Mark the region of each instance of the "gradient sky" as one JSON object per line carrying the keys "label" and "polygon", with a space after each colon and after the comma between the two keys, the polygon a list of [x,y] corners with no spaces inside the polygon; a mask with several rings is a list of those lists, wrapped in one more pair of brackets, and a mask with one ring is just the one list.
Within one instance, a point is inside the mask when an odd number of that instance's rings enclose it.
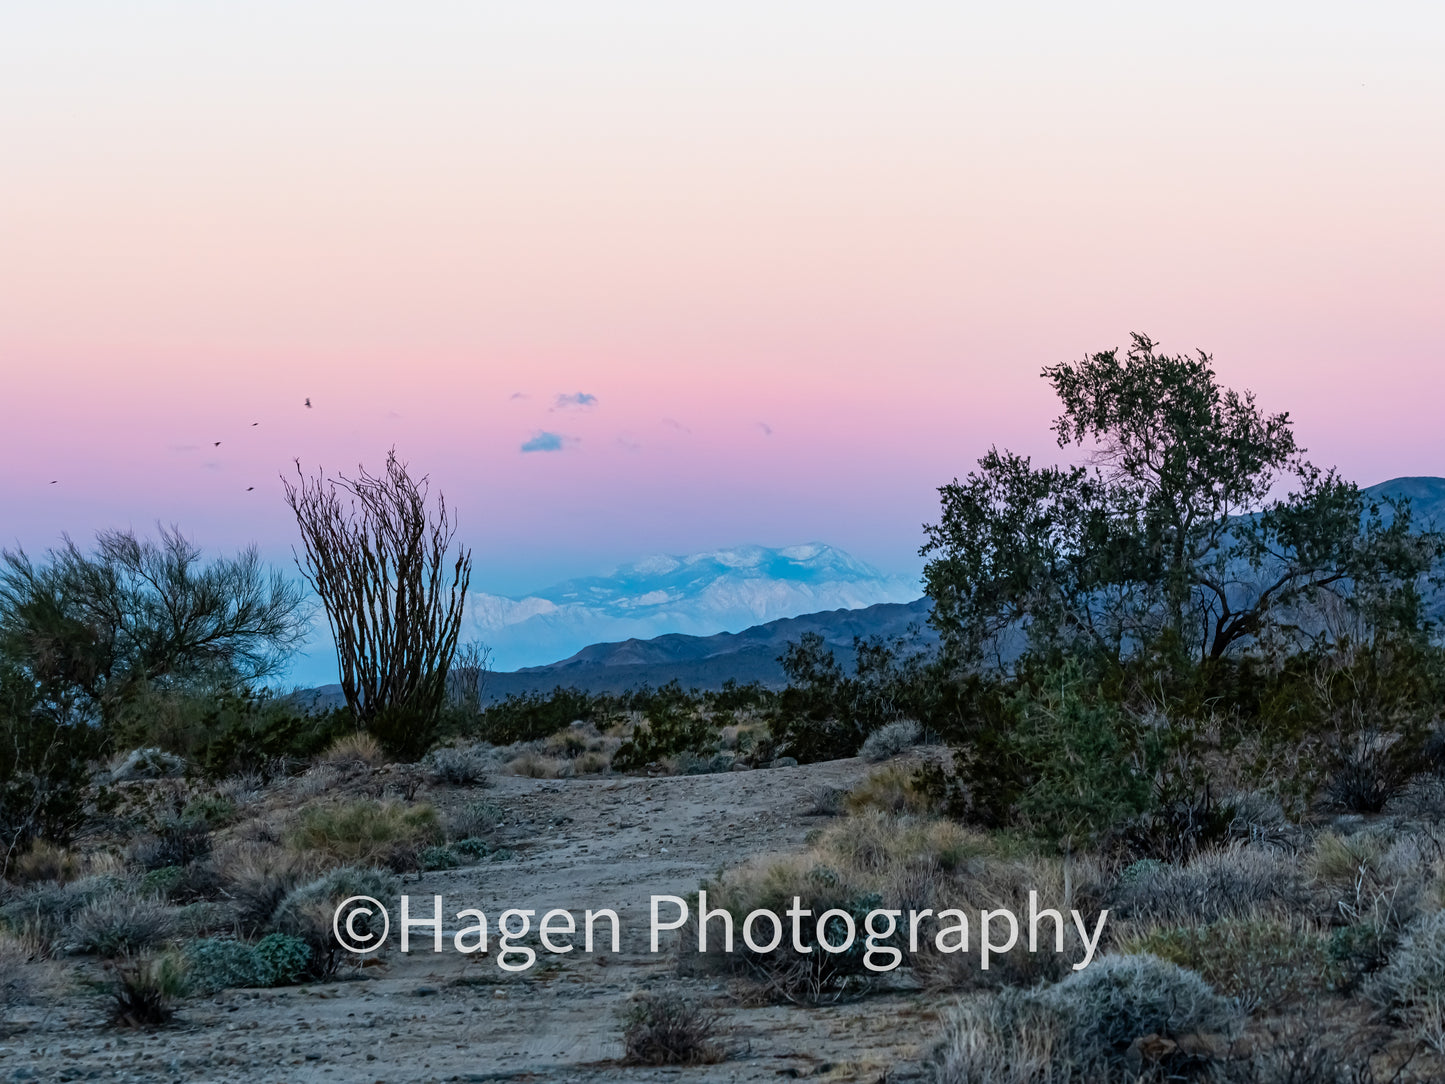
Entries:
{"label": "gradient sky", "polygon": [[176,522],[211,548],[255,542],[286,559],[294,531],[277,476],[293,464],[379,467],[389,445],[446,491],[476,557],[475,587],[510,594],[650,553],[824,540],[892,572],[916,572],[921,522],[935,518],[936,490],[995,443],[1052,458],[1052,402],[1038,370],[1149,332],[1168,351],[1211,350],[1222,379],[1291,414],[1312,456],[1367,484],[1401,474],[1445,474],[1445,9],[1434,3],[1110,4],[604,3],[35,3],[0,6],[0,536],[34,549],[106,526]]}

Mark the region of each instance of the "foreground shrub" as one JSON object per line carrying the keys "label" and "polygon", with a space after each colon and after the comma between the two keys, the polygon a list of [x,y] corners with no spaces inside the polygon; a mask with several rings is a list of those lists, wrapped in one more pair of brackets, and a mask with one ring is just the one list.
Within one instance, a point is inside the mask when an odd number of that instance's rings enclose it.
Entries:
{"label": "foreground shrub", "polygon": [[1135,1040],[1151,1037],[1172,1043],[1183,1036],[1231,1032],[1241,1016],[1235,1004],[1217,993],[1196,974],[1152,956],[1107,956],[1056,984],[1029,989],[1007,988],[992,997],[966,1002],[946,1024],[944,1038],[934,1050],[931,1068],[936,1084],[977,1084],[981,1081],[1014,1084],[1091,1084],[1121,1076]]}
{"label": "foreground shrub", "polygon": [[303,810],[287,840],[294,849],[322,854],[338,862],[356,865],[391,865],[401,867],[408,865],[417,850],[429,844],[441,842],[441,830],[437,811],[429,804],[406,805],[392,801],[359,800],[313,806]]}
{"label": "foreground shrub", "polygon": [[300,883],[315,876],[315,858],[271,846],[253,844],[238,846],[217,855],[218,872],[226,895],[233,901],[237,922],[244,933],[253,934],[268,926],[284,897]]}
{"label": "foreground shrub", "polygon": [[1195,972],[1217,990],[1237,998],[1242,1008],[1275,1010],[1289,1003],[1318,995],[1336,986],[1343,974],[1332,940],[1316,929],[1292,919],[1263,918],[1249,919],[1227,918],[1208,926],[1162,927],[1125,939],[1120,945],[1121,952],[1150,954]]}
{"label": "foreground shrub", "polygon": [[1308,896],[1293,861],[1274,850],[1255,847],[1240,847],[1202,853],[1181,867],[1165,863],[1135,864],[1136,876],[1120,881],[1115,902],[1122,916],[1178,925],[1208,924],[1226,917],[1246,916],[1260,910],[1286,911],[1304,905]]}
{"label": "foreground shrub", "polygon": [[312,956],[311,947],[302,938],[274,932],[252,946],[232,939],[209,938],[192,943],[185,951],[190,986],[196,993],[209,994],[223,989],[241,987],[272,987],[297,983],[306,973]]}
{"label": "foreground shrub", "polygon": [[714,1041],[719,1016],[676,990],[640,993],[632,999],[623,1016],[623,1035],[626,1064],[651,1066],[712,1064],[722,1060],[725,1055]]}
{"label": "foreground shrub", "polygon": [[[333,935],[332,925],[336,906],[352,896],[367,896],[377,900],[390,910],[394,910],[399,883],[394,875],[376,868],[342,867],[291,890],[277,908],[272,923],[276,932],[290,935],[305,943],[310,952],[305,972],[310,976],[323,977],[333,974],[343,959],[343,954]],[[361,937],[380,932],[381,926],[379,920],[374,929],[370,920],[359,916],[353,926]]]}
{"label": "foreground shrub", "polygon": [[144,1029],[152,1029],[166,1024],[174,1014],[173,1002],[185,994],[187,989],[184,961],[176,954],[171,953],[116,965],[111,992],[111,1008],[109,1019],[112,1026]]}
{"label": "foreground shrub", "polygon": [[919,744],[922,739],[922,727],[914,720],[898,720],[882,726],[869,735],[863,742],[859,755],[869,761],[880,762],[898,755]]}
{"label": "foreground shrub", "polygon": [[424,765],[433,780],[453,786],[485,786],[488,781],[490,759],[484,750],[475,746],[442,748],[434,750],[425,758]]}
{"label": "foreground shrub", "polygon": [[1435,1000],[1445,998],[1445,911],[1439,911],[1416,920],[1408,928],[1384,967],[1366,982],[1363,991],[1366,998],[1382,1008],[1395,1011],[1424,1008]]}
{"label": "foreground shrub", "polygon": [[934,796],[920,778],[919,772],[908,764],[889,764],[871,772],[868,777],[847,793],[844,802],[849,810],[856,812],[872,810],[895,814],[924,814],[931,811],[935,801]]}
{"label": "foreground shrub", "polygon": [[92,900],[80,909],[68,924],[67,935],[75,951],[109,957],[132,953],[151,947],[171,935],[174,930],[174,917],[167,907],[154,898],[124,891]]}
{"label": "foreground shrub", "polygon": [[315,759],[314,763],[340,769],[376,767],[386,762],[385,753],[377,739],[370,734],[353,732],[341,735],[329,744]]}

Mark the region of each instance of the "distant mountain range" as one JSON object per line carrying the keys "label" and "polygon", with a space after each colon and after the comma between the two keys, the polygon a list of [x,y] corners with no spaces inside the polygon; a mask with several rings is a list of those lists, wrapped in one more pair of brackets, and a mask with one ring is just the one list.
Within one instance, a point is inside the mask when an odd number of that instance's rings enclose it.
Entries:
{"label": "distant mountain range", "polygon": [[[848,670],[854,663],[853,639],[878,636],[887,639],[907,635],[918,626],[919,645],[936,643],[937,635],[926,623],[932,604],[924,597],[906,604],[884,603],[856,609],[839,609],[770,621],[735,633],[719,633],[709,636],[666,634],[659,637],[589,645],[568,658],[542,666],[488,674],[483,697],[484,703],[494,703],[512,694],[545,693],[557,687],[574,687],[591,692],[620,692],[646,684],[657,687],[676,679],[684,688],[717,689],[729,680],[781,689],[787,682],[778,660],[790,642],[799,641],[805,632],[817,632],[833,650],[836,659]],[[338,683],[295,694],[305,702],[324,709],[343,702]]]}
{"label": "distant mountain range", "polygon": [[[650,558],[625,567],[610,576],[571,581],[519,601],[481,594],[474,601],[473,618],[495,631],[479,634],[485,640],[502,632],[515,653],[586,634],[586,629],[641,628],[644,635],[599,636],[559,660],[490,674],[484,698],[491,703],[513,693],[546,692],[560,685],[607,693],[677,680],[686,688],[716,689],[729,679],[780,688],[786,681],[777,657],[806,631],[821,634],[845,669],[853,664],[853,637],[899,637],[919,625],[922,644],[936,642],[936,634],[925,624],[932,605],[912,584],[886,577],[834,548],[816,545],[778,550],[750,547],[685,557]],[[1365,488],[1367,498],[1409,497],[1418,525],[1445,527],[1445,477],[1404,477]],[[817,612],[768,617],[733,632],[715,630],[746,613],[804,605],[811,599],[827,600]],[[672,630],[655,635],[645,630],[669,622],[710,627],[711,635]],[[339,703],[339,685],[329,685],[311,691],[318,704]],[[876,594],[910,594],[912,598],[877,600]]]}
{"label": "distant mountain range", "polygon": [[1362,491],[1367,498],[1409,498],[1414,521],[1418,525],[1424,527],[1433,526],[1437,529],[1445,529],[1445,478],[1429,476],[1395,478],[1366,488]]}
{"label": "distant mountain range", "polygon": [[748,545],[686,556],[652,556],[624,566],[607,575],[566,581],[519,599],[477,592],[470,597],[464,635],[484,641],[493,651],[493,665],[500,670],[548,664],[596,643],[650,639],[667,635],[710,636],[721,631],[735,632],[800,614],[912,601],[921,594],[919,581],[885,575],[841,550],[819,543],[776,549]]}

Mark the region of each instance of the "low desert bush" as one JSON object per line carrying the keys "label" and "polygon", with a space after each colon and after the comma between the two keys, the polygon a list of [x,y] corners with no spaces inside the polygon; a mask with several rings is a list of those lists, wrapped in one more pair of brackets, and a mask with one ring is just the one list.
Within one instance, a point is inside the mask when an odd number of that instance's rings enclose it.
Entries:
{"label": "low desert bush", "polygon": [[870,773],[868,777],[849,792],[845,800],[846,807],[852,811],[874,810],[895,814],[927,814],[933,809],[934,797],[920,781],[916,767],[900,763],[886,765]]}
{"label": "low desert bush", "polygon": [[1336,987],[1342,978],[1342,968],[1332,949],[1331,939],[1320,929],[1294,918],[1227,918],[1206,926],[1157,927],[1144,933],[1123,937],[1118,947],[1122,954],[1150,954],[1200,974],[1216,990],[1235,997],[1244,1009],[1276,1011],[1291,1003],[1305,1001]]}
{"label": "low desert bush", "polygon": [[306,974],[312,953],[311,946],[300,937],[274,932],[253,945],[229,939],[209,938],[194,942],[185,949],[187,971],[192,989],[197,993],[210,994],[223,989],[241,987],[270,987],[294,984]]}
{"label": "low desert bush", "polygon": [[440,842],[442,834],[437,810],[428,803],[408,805],[393,801],[362,800],[317,805],[302,810],[287,839],[292,849],[323,855],[339,863],[353,865],[390,865],[403,868],[410,864],[416,851],[427,845]]}
{"label": "low desert bush", "polygon": [[[721,953],[721,932],[715,922],[710,928],[709,954],[716,956],[719,964],[754,981],[761,999],[807,1004],[834,1001],[866,991],[872,977],[863,965],[866,938],[863,934],[867,913],[882,905],[882,897],[836,870],[805,857],[752,863],[703,883],[709,913],[720,908],[731,915],[734,938],[734,953]],[[816,917],[836,908],[850,916],[854,930],[861,932],[846,951],[835,953],[820,949],[814,924],[802,922],[799,933],[805,952],[795,951],[789,942],[768,953],[753,952],[742,939],[743,922],[752,911],[769,910],[782,921],[795,899]],[[843,919],[831,918],[824,931],[830,943],[841,944],[847,935]],[[696,928],[680,942],[685,956],[697,950]],[[762,926],[758,936],[767,937],[769,926]]]}
{"label": "low desert bush", "polygon": [[1202,853],[1183,865],[1161,863],[1141,869],[1136,877],[1121,880],[1114,899],[1121,917],[1187,926],[1208,924],[1223,918],[1245,916],[1261,911],[1284,912],[1304,906],[1309,897],[1297,868],[1289,857],[1272,849],[1246,846]]}
{"label": "low desert bush", "polygon": [[363,733],[349,733],[337,738],[315,758],[315,764],[328,766],[342,770],[377,767],[386,762],[386,755],[381,745],[373,736]]}
{"label": "low desert bush", "polygon": [[143,870],[149,871],[176,866],[183,866],[208,856],[212,845],[210,829],[205,822],[189,820],[178,817],[169,817],[162,821],[154,834],[135,841],[128,849],[129,858]]}
{"label": "low desert bush", "polygon": [[694,710],[684,702],[673,703],[665,701],[653,707],[649,713],[647,724],[635,727],[632,734],[611,756],[612,768],[621,771],[635,771],[670,757],[689,755],[709,757],[717,751],[719,742],[718,730],[707,716]]}
{"label": "low desert bush", "polygon": [[1336,763],[1325,784],[1323,796],[1326,806],[1343,811],[1355,813],[1378,813],[1402,791],[1409,779],[1416,773],[1417,763],[1411,743],[1400,740],[1399,735],[1368,733],[1348,737],[1333,752]]}
{"label": "low desert bush", "polygon": [[447,835],[451,840],[484,839],[505,823],[506,815],[501,806],[489,801],[475,801],[467,803],[460,808],[448,814],[446,820]]}
{"label": "low desert bush", "polygon": [[719,1018],[716,1013],[675,989],[639,993],[631,1000],[623,1014],[623,1037],[626,1064],[648,1066],[713,1064],[723,1059],[723,1051],[715,1041]]}
{"label": "low desert bush", "polygon": [[66,936],[74,951],[111,958],[137,952],[151,947],[170,936],[175,930],[174,917],[170,909],[153,897],[125,890],[92,900],[78,910],[68,924]]}
{"label": "low desert bush", "polygon": [[1130,1050],[1137,1041],[1150,1037],[1172,1044],[1181,1037],[1232,1032],[1240,1018],[1239,1009],[1195,974],[1153,956],[1106,956],[1055,984],[1026,989],[1006,988],[995,995],[965,1002],[946,1024],[943,1038],[934,1051],[930,1065],[936,1084],[1085,1084],[1123,1078]]}
{"label": "low desert bush", "polygon": [[489,781],[490,757],[484,748],[476,746],[438,748],[428,754],[423,763],[428,774],[434,781],[454,786],[485,786]]}
{"label": "low desert bush", "polygon": [[848,794],[848,790],[829,784],[814,784],[804,788],[805,808],[805,815],[834,817],[842,813]]}
{"label": "low desert bush", "polygon": [[[352,896],[366,896],[378,901],[389,910],[394,909],[399,885],[395,876],[379,868],[342,867],[294,888],[285,897],[277,908],[272,922],[275,932],[291,935],[305,943],[311,951],[306,972],[316,978],[334,974],[342,959],[342,950],[335,940],[332,927],[336,906]],[[366,916],[359,916],[353,926],[361,938],[380,931],[379,924],[375,930]]]}
{"label": "low desert bush", "polygon": [[7,878],[14,883],[23,884],[48,881],[62,884],[74,879],[81,869],[81,859],[74,851],[37,839],[29,849],[15,858],[6,872]]}
{"label": "low desert bush", "polygon": [[184,958],[174,953],[166,953],[158,956],[129,960],[114,965],[114,978],[111,990],[110,1022],[112,1026],[142,1029],[152,1029],[166,1024],[174,1016],[174,1002],[187,992]]}
{"label": "low desert bush", "polygon": [[875,762],[882,762],[907,751],[921,742],[923,735],[921,726],[915,720],[897,720],[880,727],[869,735],[862,744],[859,754],[864,759]]}
{"label": "low desert bush", "polygon": [[248,935],[267,927],[285,895],[303,881],[315,878],[317,858],[276,847],[255,843],[234,845],[217,852],[216,864],[223,891],[232,899],[239,928]]}
{"label": "low desert bush", "polygon": [[417,863],[420,869],[424,871],[444,870],[457,868],[463,864],[461,856],[448,846],[432,845],[421,849],[417,855]]}
{"label": "low desert bush", "polygon": [[1409,926],[1385,965],[1363,985],[1363,995],[1381,1008],[1395,1012],[1419,1009],[1429,1005],[1435,999],[1445,997],[1445,910],[1421,917]]}
{"label": "low desert bush", "polygon": [[123,882],[118,878],[107,876],[91,876],[63,885],[52,883],[34,884],[0,905],[0,925],[13,937],[25,943],[34,957],[42,958],[51,956],[57,942],[62,940],[70,920],[90,902],[107,896],[121,889]]}

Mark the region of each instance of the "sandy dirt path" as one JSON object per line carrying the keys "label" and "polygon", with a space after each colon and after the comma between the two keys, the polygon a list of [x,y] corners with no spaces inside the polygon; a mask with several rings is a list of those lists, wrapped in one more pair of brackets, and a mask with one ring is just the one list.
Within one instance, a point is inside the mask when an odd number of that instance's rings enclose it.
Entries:
{"label": "sandy dirt path", "polygon": [[[430,931],[420,930],[407,956],[396,951],[396,931],[376,964],[341,982],[259,991],[233,991],[184,1003],[177,1023],[150,1035],[103,1028],[97,1003],[72,996],[40,1022],[0,1042],[0,1080],[50,1080],[270,1082],[590,1081],[594,1080],[734,1082],[795,1079],[878,1081],[906,1079],[935,1018],[936,1004],[906,990],[819,1008],[739,1005],[718,978],[677,977],[672,935],[665,935],[660,955],[649,953],[649,898],[654,894],[687,895],[706,876],[752,857],[797,850],[824,819],[808,814],[807,788],[820,785],[851,786],[868,770],[858,759],[815,765],[687,777],[535,780],[504,776],[483,792],[443,787],[421,796],[445,806],[483,796],[507,812],[500,840],[516,852],[513,858],[409,878],[403,888],[415,900],[441,893],[448,915],[463,907],[480,907],[492,923],[503,908],[616,909],[622,921],[621,954],[542,955],[527,973],[510,974],[498,968],[495,955],[475,956],[430,952]],[[694,996],[715,999],[728,1031],[729,1058],[717,1065],[682,1070],[623,1067],[619,1013],[635,991],[674,981]]]}

